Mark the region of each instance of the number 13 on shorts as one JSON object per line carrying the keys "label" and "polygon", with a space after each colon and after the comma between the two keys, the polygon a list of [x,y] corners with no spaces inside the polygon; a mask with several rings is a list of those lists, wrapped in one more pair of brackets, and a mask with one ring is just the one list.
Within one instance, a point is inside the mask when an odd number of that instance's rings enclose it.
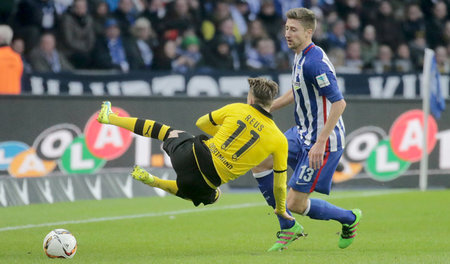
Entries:
{"label": "number 13 on shorts", "polygon": [[311,168],[306,165],[302,165],[304,166],[301,166],[301,171],[300,173],[297,181],[296,184],[300,184],[304,182],[308,183],[309,182],[310,182],[314,174],[314,169]]}

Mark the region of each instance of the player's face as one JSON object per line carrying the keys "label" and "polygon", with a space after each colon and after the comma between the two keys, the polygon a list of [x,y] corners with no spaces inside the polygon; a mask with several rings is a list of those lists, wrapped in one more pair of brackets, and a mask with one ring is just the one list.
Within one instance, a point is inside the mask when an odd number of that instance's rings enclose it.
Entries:
{"label": "player's face", "polygon": [[288,47],[298,53],[299,52],[301,51],[305,44],[310,41],[312,33],[312,29],[306,30],[305,29],[299,21],[295,19],[287,19],[285,26],[285,36],[287,43]]}

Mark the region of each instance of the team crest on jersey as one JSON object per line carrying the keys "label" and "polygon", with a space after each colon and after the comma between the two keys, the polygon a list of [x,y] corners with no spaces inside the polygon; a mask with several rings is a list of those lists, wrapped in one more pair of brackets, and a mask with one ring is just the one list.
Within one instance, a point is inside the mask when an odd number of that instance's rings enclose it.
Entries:
{"label": "team crest on jersey", "polygon": [[318,84],[320,88],[326,87],[326,86],[330,85],[330,83],[326,74],[327,73],[323,73],[323,74],[316,76],[316,79]]}

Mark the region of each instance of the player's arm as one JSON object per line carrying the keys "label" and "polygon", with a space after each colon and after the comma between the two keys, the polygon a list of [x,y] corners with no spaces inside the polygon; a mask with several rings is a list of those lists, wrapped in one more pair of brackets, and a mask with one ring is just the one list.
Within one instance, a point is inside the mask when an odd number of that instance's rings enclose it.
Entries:
{"label": "player's arm", "polygon": [[225,119],[231,112],[236,111],[236,109],[240,109],[238,104],[230,104],[204,115],[197,120],[196,125],[196,126],[204,132],[212,136],[214,136],[220,128],[223,123]]}
{"label": "player's arm", "polygon": [[308,81],[310,81],[318,91],[320,96],[326,97],[332,104],[326,121],[316,140],[315,144],[312,146],[308,154],[309,158],[309,166],[314,169],[318,169],[322,166],[327,140],[335,127],[346,106],[346,103],[338,87],[336,77],[333,71],[327,64],[322,61],[318,61],[313,64],[308,65],[308,67],[304,68]]}
{"label": "player's arm", "polygon": [[294,95],[292,90],[290,90],[288,91],[280,97],[274,100],[272,105],[270,109],[270,112],[272,112],[281,108],[292,103],[294,100]]}
{"label": "player's arm", "polygon": [[274,176],[273,191],[276,205],[275,209],[275,213],[287,219],[294,220],[292,216],[288,215],[286,211],[286,196],[287,188],[286,184],[287,178],[287,167],[288,145],[287,140],[283,135],[278,138],[280,138],[280,142],[277,146],[276,152],[273,153],[273,163]]}
{"label": "player's arm", "polygon": [[323,157],[325,150],[327,141],[332,131],[336,125],[346,106],[346,103],[344,99],[342,99],[333,103],[332,104],[330,110],[329,115],[325,124],[323,128],[317,138],[316,142],[310,150],[308,156],[309,154],[309,166],[314,169],[319,169],[322,165],[323,161]]}
{"label": "player's arm", "polygon": [[216,134],[220,127],[212,118],[211,113],[201,116],[198,120],[197,119],[196,126],[204,132],[212,136],[213,136]]}

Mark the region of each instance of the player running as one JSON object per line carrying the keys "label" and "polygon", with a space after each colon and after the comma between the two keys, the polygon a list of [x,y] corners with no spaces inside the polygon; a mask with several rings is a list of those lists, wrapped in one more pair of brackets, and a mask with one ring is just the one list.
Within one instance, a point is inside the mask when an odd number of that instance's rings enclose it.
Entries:
{"label": "player running", "polygon": [[[295,171],[288,183],[290,188],[287,198],[288,213],[293,212],[319,220],[336,220],[342,224],[342,230],[338,244],[339,248],[346,248],[352,243],[356,235],[356,230],[362,214],[360,209],[346,210],[338,207],[324,200],[308,198],[313,191],[329,195],[331,187],[332,178],[344,149],[345,141],[345,132],[344,123],[341,116],[346,106],[345,101],[338,87],[334,68],[324,51],[312,42],[312,38],[316,25],[316,19],[313,12],[305,8],[294,8],[287,12],[287,20],[285,26],[285,36],[288,47],[295,52],[295,58],[292,70],[292,89],[274,101],[270,111],[276,110],[294,102],[295,106],[295,117],[296,125],[287,131],[284,135],[288,138],[289,150],[288,164]],[[272,183],[272,162],[269,158],[252,171],[258,182],[261,191],[270,205],[274,206],[273,199],[271,195]],[[268,251],[282,250],[293,238],[278,235],[278,240]],[[287,219],[279,218],[280,226],[283,232],[289,232],[297,223]]]}
{"label": "player running", "polygon": [[174,130],[170,127],[150,120],[128,117],[121,117],[111,111],[111,102],[103,102],[97,121],[103,124],[109,124],[121,127],[143,136],[150,137],[163,141],[163,147],[171,159],[172,164],[177,176],[176,180],[164,180],[150,174],[136,165],[131,173],[132,177],[150,186],[159,188],[182,198],[190,200],[197,206],[201,203],[205,205],[214,203],[220,196],[219,186],[243,175],[270,155],[273,157],[273,167],[275,176],[272,184],[275,203],[275,214],[294,222],[296,228],[290,236],[297,237],[301,235],[303,230],[293,217],[286,213],[286,199],[287,155],[288,147],[286,138],[272,119],[272,115],[268,112],[278,91],[278,86],[275,82],[261,78],[248,78],[250,88],[247,99],[247,104],[239,103],[230,104],[203,116],[197,120],[196,124],[202,131],[214,137],[209,138],[204,135],[194,136],[184,131]]}

